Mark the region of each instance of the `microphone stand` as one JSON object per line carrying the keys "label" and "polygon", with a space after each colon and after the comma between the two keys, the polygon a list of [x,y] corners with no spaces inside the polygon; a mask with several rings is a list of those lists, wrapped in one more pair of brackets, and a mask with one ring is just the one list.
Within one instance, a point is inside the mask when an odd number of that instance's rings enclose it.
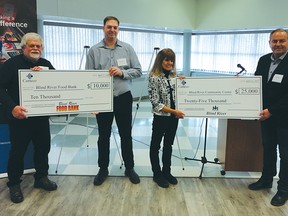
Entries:
{"label": "microphone stand", "polygon": [[246,72],[245,68],[244,70],[243,68],[240,72],[236,73],[235,77],[236,76],[237,76],[241,74],[245,71]]}
{"label": "microphone stand", "polygon": [[[221,165],[221,163],[220,163],[218,158],[214,158],[214,161],[208,161],[206,157],[206,148],[207,140],[208,124],[208,118],[205,118],[205,128],[204,141],[203,156],[202,155],[201,159],[198,159],[186,157],[183,159],[187,160],[191,160],[198,161],[202,162],[202,165],[199,177],[199,179],[202,179],[203,169],[204,171],[204,166],[206,163],[217,164]],[[221,174],[223,175],[222,171]]]}

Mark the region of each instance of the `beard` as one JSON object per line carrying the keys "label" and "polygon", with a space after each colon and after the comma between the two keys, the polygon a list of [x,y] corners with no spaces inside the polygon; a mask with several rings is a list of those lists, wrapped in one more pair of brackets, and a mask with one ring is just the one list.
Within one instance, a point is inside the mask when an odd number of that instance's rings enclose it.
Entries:
{"label": "beard", "polygon": [[29,54],[29,58],[33,61],[38,61],[39,57],[40,59],[41,54],[38,52],[32,52],[30,53]]}

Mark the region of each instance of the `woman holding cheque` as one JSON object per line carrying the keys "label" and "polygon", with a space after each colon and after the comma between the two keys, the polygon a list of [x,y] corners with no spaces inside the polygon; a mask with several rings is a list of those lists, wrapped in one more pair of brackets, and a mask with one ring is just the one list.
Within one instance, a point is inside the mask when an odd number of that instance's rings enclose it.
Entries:
{"label": "woman holding cheque", "polygon": [[[172,147],[175,137],[178,124],[179,118],[184,118],[185,115],[182,111],[175,109],[175,83],[172,79],[176,77],[175,54],[172,49],[167,48],[160,51],[157,55],[151,71],[149,75],[148,90],[149,96],[152,106],[153,117],[152,130],[152,135],[150,147],[150,158],[153,174],[153,180],[161,187],[165,188],[169,187],[169,183],[174,185],[178,183],[177,179],[171,174],[171,165]],[[163,166],[161,171],[159,156],[159,152],[161,141],[164,136],[163,147],[162,162]]]}

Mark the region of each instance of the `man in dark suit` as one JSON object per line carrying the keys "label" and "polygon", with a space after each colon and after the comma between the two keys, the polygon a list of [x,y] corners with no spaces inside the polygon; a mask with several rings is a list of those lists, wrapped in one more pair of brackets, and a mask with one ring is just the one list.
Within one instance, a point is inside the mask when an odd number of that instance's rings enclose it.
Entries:
{"label": "man in dark suit", "polygon": [[277,173],[277,145],[279,150],[280,162],[279,178],[276,195],[271,199],[271,204],[275,206],[283,206],[288,199],[288,57],[287,53],[288,47],[288,32],[283,29],[276,29],[270,33],[270,37],[269,44],[272,52],[261,57],[259,60],[255,74],[262,76],[263,105],[263,109],[260,113],[260,115],[263,148],[263,169],[261,178],[256,182],[249,185],[249,189],[254,190],[272,188],[273,178]]}

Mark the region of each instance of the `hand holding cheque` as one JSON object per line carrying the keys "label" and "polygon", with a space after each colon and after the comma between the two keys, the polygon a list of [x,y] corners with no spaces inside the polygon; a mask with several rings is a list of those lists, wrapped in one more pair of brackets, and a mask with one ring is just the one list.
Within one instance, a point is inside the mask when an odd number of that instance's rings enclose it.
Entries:
{"label": "hand holding cheque", "polygon": [[[26,113],[27,113],[27,109],[22,106],[14,106],[16,107],[12,110],[12,114],[15,118],[20,119],[22,119],[27,118]],[[34,66],[36,67],[30,68],[30,70],[35,71],[39,71],[44,69],[45,68],[38,66]],[[49,68],[44,67],[47,69]]]}

